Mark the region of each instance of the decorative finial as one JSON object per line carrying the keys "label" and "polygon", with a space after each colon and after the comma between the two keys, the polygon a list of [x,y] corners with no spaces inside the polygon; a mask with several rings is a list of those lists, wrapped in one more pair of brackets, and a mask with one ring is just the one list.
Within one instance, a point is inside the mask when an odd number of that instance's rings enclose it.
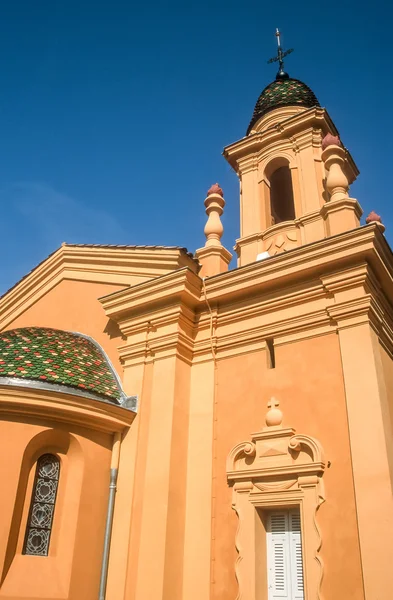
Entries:
{"label": "decorative finial", "polygon": [[375,212],[373,211],[372,210],[366,219],[366,224],[368,224],[372,223],[376,224],[382,233],[385,231],[385,226],[383,225],[381,217]]}
{"label": "decorative finial", "polygon": [[[349,183],[346,171],[346,152],[339,141],[335,136],[331,136],[331,140],[327,140],[328,144],[324,149],[321,156],[327,173],[326,178],[326,188],[329,194],[329,201],[332,202],[348,198]],[[329,137],[325,136],[324,140]]]}
{"label": "decorative finial", "polygon": [[279,403],[273,396],[268,403],[267,406],[269,410],[266,415],[265,420],[268,427],[277,426],[275,427],[281,426],[283,415],[282,411],[277,407],[279,407]]}
{"label": "decorative finial", "polygon": [[221,187],[220,187],[218,183],[214,183],[209,189],[207,193],[207,197],[208,196],[212,194],[217,194],[223,197],[223,191]]}
{"label": "decorative finial", "polygon": [[208,220],[205,226],[204,231],[206,238],[205,246],[222,246],[221,239],[223,232],[223,227],[220,219],[225,205],[225,201],[223,197],[223,191],[217,182],[209,189],[204,203],[206,208],[206,213],[208,216]]}
{"label": "decorative finial", "polygon": [[338,136],[334,136],[330,133],[327,133],[322,140],[322,150],[324,150],[329,146],[333,145],[334,146],[341,146],[341,142]]}
{"label": "decorative finial", "polygon": [[371,211],[368,216],[365,220],[366,223],[368,224],[373,222],[382,223],[382,220],[380,216],[375,211]]}
{"label": "decorative finial", "polygon": [[272,58],[268,60],[268,64],[279,61],[279,70],[276,76],[276,79],[288,79],[289,75],[284,71],[284,58],[294,50],[290,49],[284,52],[281,45],[280,32],[278,28],[276,30],[277,45],[278,44],[277,56]]}

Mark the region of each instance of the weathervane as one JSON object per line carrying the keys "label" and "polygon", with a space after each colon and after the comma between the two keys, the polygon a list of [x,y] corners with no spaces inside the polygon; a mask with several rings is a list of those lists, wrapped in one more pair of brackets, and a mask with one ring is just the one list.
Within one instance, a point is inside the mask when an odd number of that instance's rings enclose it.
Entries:
{"label": "weathervane", "polygon": [[284,63],[283,59],[294,50],[290,49],[286,51],[283,51],[281,46],[280,33],[279,29],[277,27],[276,34],[278,47],[277,56],[272,58],[268,60],[268,64],[279,61],[279,70],[276,77],[278,79],[283,79],[288,78],[288,74],[284,70]]}

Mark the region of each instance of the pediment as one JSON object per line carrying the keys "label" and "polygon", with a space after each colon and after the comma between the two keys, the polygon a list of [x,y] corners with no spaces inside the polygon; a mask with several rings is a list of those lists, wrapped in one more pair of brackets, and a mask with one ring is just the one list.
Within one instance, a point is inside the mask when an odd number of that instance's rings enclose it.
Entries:
{"label": "pediment", "polygon": [[25,276],[0,298],[0,331],[9,327],[24,313],[63,281],[71,281],[105,285],[106,287],[102,294],[120,290],[166,274],[177,269],[187,267],[194,272],[198,272],[199,264],[184,248],[157,246],[122,246],[78,245],[64,244]]}

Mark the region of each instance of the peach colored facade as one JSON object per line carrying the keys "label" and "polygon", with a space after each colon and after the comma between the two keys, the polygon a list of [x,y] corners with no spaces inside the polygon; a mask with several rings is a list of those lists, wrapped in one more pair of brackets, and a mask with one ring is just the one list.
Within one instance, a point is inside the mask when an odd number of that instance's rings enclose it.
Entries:
{"label": "peach colored facade", "polygon": [[[137,410],[72,393],[0,380],[0,459],[3,489],[0,499],[0,600],[269,600],[267,575],[266,514],[275,509],[300,508],[305,600],[390,600],[393,594],[393,507],[392,488],[393,466],[393,258],[378,218],[360,227],[361,206],[347,192],[358,171],[324,108],[287,106],[271,110],[254,124],[250,134],[224,150],[224,155],[240,178],[240,236],[235,245],[239,266],[228,271],[231,253],[221,245],[224,198],[218,184],[210,188],[206,200],[206,244],[193,257],[180,248],[63,245],[0,299],[0,333],[28,327],[50,328],[87,334],[104,349],[120,377],[124,393],[138,397]],[[51,452],[60,459],[61,471],[48,556],[28,556],[23,549],[37,458]],[[289,168],[295,218],[280,220],[273,215],[275,171]],[[101,587],[111,468],[118,475],[105,585]]]}

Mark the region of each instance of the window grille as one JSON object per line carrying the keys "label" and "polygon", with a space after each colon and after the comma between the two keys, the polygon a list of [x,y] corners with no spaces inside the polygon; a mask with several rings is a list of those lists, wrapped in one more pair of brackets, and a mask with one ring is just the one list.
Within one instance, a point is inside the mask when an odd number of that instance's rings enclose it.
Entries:
{"label": "window grille", "polygon": [[38,458],[33,489],[24,545],[23,554],[44,556],[48,555],[51,532],[60,473],[60,461],[55,455],[49,454],[45,454]]}

